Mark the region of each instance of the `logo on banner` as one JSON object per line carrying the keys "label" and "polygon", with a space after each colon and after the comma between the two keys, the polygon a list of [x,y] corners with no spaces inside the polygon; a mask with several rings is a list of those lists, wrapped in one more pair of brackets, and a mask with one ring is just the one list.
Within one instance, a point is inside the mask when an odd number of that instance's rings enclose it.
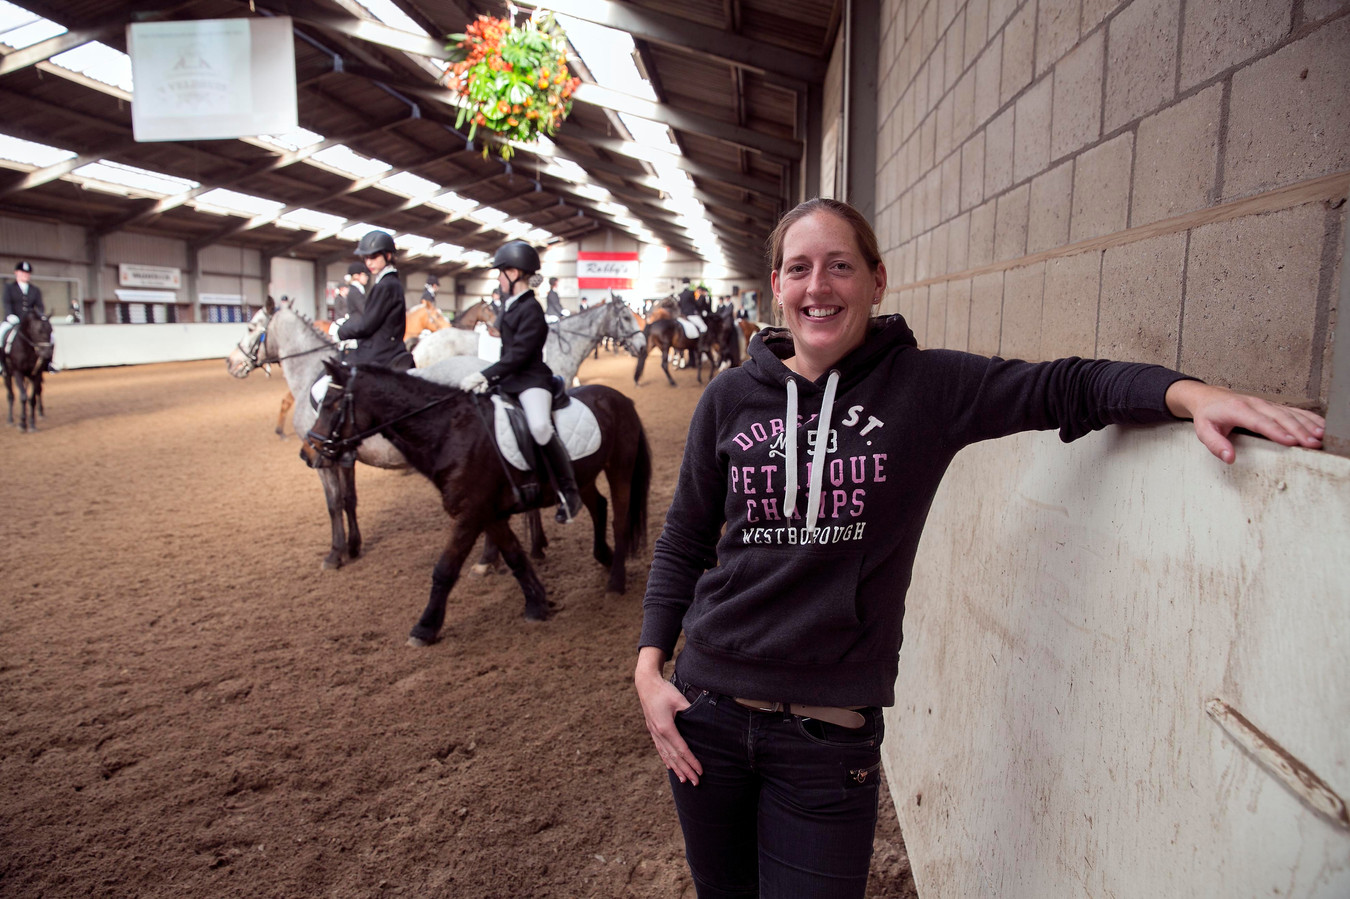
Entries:
{"label": "logo on banner", "polygon": [[635,252],[579,252],[577,265],[579,289],[632,289],[635,285],[639,272],[639,254]]}

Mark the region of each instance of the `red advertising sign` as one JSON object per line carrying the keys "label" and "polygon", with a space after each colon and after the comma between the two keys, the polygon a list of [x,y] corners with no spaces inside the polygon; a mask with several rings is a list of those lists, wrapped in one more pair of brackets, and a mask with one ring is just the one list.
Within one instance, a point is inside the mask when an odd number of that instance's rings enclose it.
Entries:
{"label": "red advertising sign", "polygon": [[639,252],[587,252],[583,251],[578,253],[577,271],[579,289],[633,289],[638,278],[639,266]]}

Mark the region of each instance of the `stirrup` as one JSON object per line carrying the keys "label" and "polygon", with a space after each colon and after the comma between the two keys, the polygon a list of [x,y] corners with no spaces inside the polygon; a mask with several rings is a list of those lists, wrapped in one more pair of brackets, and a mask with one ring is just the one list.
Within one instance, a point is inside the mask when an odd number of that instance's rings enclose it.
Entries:
{"label": "stirrup", "polygon": [[579,496],[576,496],[575,509],[569,508],[569,504],[565,496],[560,493],[560,503],[557,511],[555,515],[555,522],[562,524],[570,524],[580,512],[584,504]]}

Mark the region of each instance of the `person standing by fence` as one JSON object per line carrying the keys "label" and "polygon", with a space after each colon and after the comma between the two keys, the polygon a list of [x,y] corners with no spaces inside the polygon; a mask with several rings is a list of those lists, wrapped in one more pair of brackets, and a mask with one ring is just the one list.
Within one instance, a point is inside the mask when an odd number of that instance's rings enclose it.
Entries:
{"label": "person standing by fence", "polygon": [[[771,286],[787,328],[762,331],[746,364],[721,376],[705,390],[691,422],[675,495],[654,550],[634,680],[648,730],[667,770],[698,895],[840,899],[865,893],[876,821],[884,707],[893,705],[907,585],[930,504],[951,459],[968,444],[1033,429],[1058,429],[1066,442],[1106,426],[1192,419],[1201,443],[1225,463],[1234,460],[1228,433],[1242,427],[1289,446],[1320,447],[1324,423],[1318,415],[1208,385],[1159,366],[1072,358],[1034,364],[949,350],[920,350],[902,315],[874,317],[888,280],[871,227],[854,208],[836,200],[816,199],[799,205],[781,220],[771,237]],[[662,675],[682,630],[686,641],[669,682]]]}

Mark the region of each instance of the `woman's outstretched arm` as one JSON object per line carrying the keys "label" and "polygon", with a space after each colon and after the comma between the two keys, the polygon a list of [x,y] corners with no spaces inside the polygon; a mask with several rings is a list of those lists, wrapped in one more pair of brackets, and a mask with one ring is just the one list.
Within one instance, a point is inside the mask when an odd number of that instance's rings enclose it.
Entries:
{"label": "woman's outstretched arm", "polygon": [[1191,380],[1174,382],[1166,391],[1165,400],[1168,408],[1176,417],[1192,419],[1199,439],[1218,459],[1230,464],[1235,460],[1235,451],[1229,436],[1232,430],[1239,427],[1257,433],[1285,446],[1299,446],[1315,449],[1322,446],[1325,422],[1321,416],[1309,411],[1275,403],[1253,396]]}

